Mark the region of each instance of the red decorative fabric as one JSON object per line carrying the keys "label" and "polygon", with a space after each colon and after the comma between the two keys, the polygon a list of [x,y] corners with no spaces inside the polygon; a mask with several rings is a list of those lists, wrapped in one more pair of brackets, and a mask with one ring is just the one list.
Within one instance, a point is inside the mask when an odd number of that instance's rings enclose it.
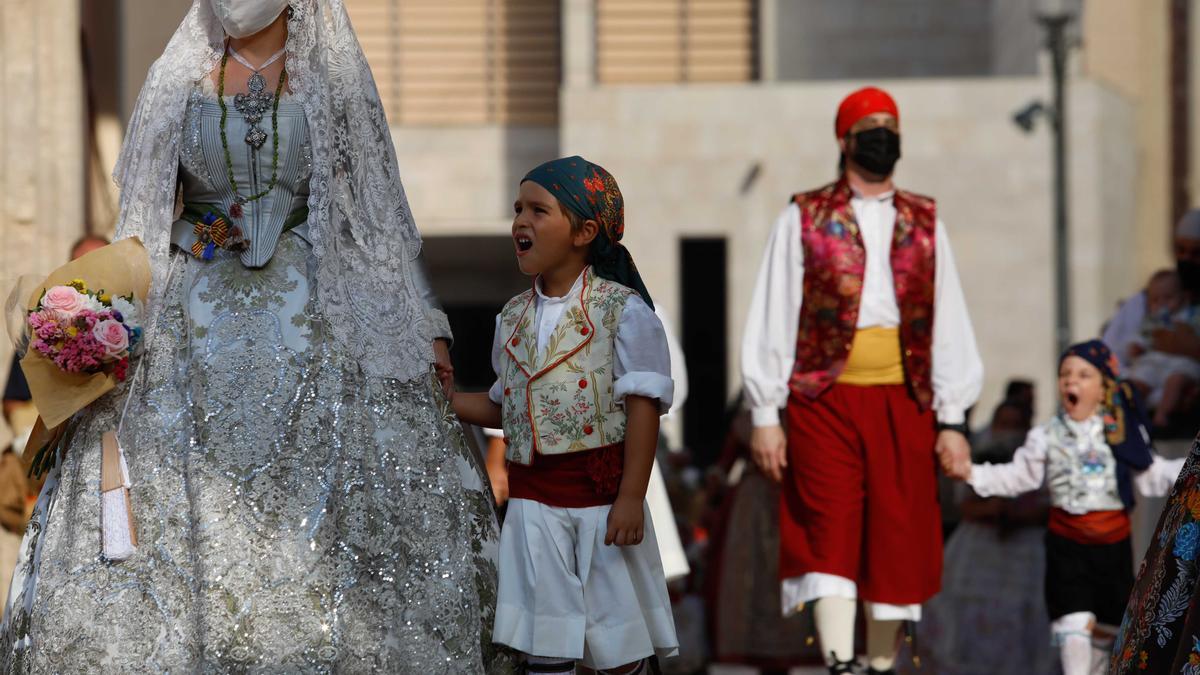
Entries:
{"label": "red decorative fabric", "polygon": [[817,400],[794,395],[789,402],[787,423],[789,464],[782,488],[780,527],[780,576],[785,579],[812,573],[827,573],[856,581],[861,599],[888,604],[921,604],[940,591],[942,566],[942,535],[934,449],[936,436],[934,413],[920,409],[901,385],[858,386],[835,384]]}
{"label": "red decorative fabric", "polygon": [[576,508],[609,505],[615,501],[623,475],[624,457],[624,443],[584,451],[553,455],[536,454],[530,466],[512,462],[507,463],[510,498],[526,499],[557,507]]}
{"label": "red decorative fabric", "polygon": [[850,94],[840,103],[835,123],[835,129],[836,137],[840,139],[846,135],[854,124],[865,117],[877,113],[889,113],[899,119],[898,106],[890,95],[881,89],[874,87],[866,87]]}
{"label": "red decorative fabric", "polygon": [[[804,261],[804,291],[797,342],[796,363],[791,382],[793,392],[812,398],[824,393],[836,380],[844,368],[856,332],[866,260],[865,247],[850,203],[851,191],[844,179],[818,190],[793,197],[800,210]],[[890,258],[896,297],[900,312],[900,338],[906,383],[923,410],[932,404],[932,349],[936,264],[936,205],[933,199],[897,190],[893,199],[897,213]]]}
{"label": "red decorative fabric", "polygon": [[1079,515],[1068,513],[1060,509],[1051,509],[1047,530],[1057,535],[1080,544],[1091,545],[1116,544],[1131,536],[1131,522],[1126,512],[1122,510],[1092,512]]}

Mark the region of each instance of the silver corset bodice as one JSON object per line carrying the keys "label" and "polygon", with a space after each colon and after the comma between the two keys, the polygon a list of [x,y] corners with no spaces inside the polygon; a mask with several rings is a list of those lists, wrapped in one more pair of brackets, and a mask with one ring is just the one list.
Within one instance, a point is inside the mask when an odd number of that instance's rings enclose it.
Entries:
{"label": "silver corset bodice", "polygon": [[[270,185],[274,154],[271,115],[267,113],[258,126],[268,135],[267,141],[257,150],[244,141],[249,125],[234,105],[234,97],[226,96],[226,135],[233,175],[237,184],[237,194],[232,186],[220,131],[221,109],[214,95],[198,84],[189,100],[180,152],[180,173],[184,203],[217,205],[227,215],[238,194],[248,198]],[[274,254],[285,223],[293,211],[307,204],[311,161],[308,129],[303,107],[285,94],[279,104],[277,117],[278,139],[277,181],[272,189],[260,199],[245,205],[243,218],[232,220],[242,231],[249,244],[240,256],[243,264],[253,268],[264,267]],[[172,242],[186,251],[195,240],[192,223],[180,219],[173,225]],[[302,224],[290,231],[307,240],[307,224]]]}

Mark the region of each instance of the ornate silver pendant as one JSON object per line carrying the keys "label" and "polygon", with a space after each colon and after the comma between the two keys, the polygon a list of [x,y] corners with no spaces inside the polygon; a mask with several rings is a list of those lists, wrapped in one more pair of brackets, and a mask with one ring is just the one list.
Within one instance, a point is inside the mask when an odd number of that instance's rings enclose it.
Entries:
{"label": "ornate silver pendant", "polygon": [[235,96],[234,103],[235,108],[241,113],[250,127],[245,137],[245,142],[256,150],[260,149],[265,142],[268,136],[258,125],[267,111],[271,109],[274,101],[274,95],[265,91],[266,82],[260,73],[254,72],[248,80],[249,93],[240,93]]}

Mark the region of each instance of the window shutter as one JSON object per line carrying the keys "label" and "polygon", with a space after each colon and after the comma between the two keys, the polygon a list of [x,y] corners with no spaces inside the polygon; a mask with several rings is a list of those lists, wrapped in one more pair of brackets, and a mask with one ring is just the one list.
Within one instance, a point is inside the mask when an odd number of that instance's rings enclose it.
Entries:
{"label": "window shutter", "polygon": [[392,125],[459,125],[508,124],[556,125],[560,76],[558,1],[554,0],[347,0],[348,11],[375,77]]}
{"label": "window shutter", "polygon": [[596,0],[597,80],[603,83],[742,82],[755,78],[755,3],[751,0]]}

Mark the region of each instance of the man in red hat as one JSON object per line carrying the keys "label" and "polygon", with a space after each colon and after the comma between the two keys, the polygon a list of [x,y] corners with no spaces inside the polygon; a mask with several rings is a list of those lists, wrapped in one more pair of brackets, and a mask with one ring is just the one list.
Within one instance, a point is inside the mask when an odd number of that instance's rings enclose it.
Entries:
{"label": "man in red hat", "polygon": [[[900,623],[919,620],[921,604],[939,591],[942,565],[942,534],[936,482],[937,461],[951,475],[964,476],[970,464],[964,411],[975,403],[982,385],[983,370],[944,226],[937,218],[934,200],[894,188],[892,174],[900,154],[899,113],[894,100],[883,90],[868,87],[845,98],[838,111],[835,129],[842,156],[839,180],[818,190],[795,195],[774,226],[757,283],[744,338],[742,361],[745,389],[755,422],[751,445],[756,463],[769,476],[782,483],[781,564],[783,611],[790,614],[812,601],[817,632],[831,673],[854,673],[854,627],[858,599],[865,601],[869,673],[892,672]],[[786,409],[787,433],[781,424],[780,409]]]}

